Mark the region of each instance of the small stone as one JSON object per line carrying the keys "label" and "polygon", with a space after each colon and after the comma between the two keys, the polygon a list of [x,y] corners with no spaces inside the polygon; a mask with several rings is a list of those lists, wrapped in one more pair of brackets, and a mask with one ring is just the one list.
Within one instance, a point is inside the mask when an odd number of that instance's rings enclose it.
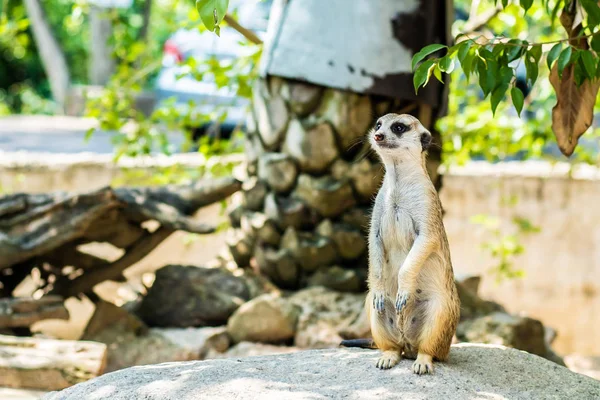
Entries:
{"label": "small stone", "polygon": [[285,140],[283,147],[283,151],[295,159],[299,165],[301,171],[312,173],[322,173],[328,168],[338,155],[334,134],[330,125],[326,123],[319,124],[309,129],[305,129],[299,120],[293,119],[289,124]]}
{"label": "small stone", "polygon": [[337,257],[334,245],[331,239],[305,232],[298,232],[293,228],[287,228],[281,241],[281,247],[290,251],[293,257],[303,270],[310,272],[314,271],[320,267],[330,265],[335,261]]}
{"label": "small stone", "polygon": [[235,228],[240,228],[241,218],[244,212],[245,211],[243,206],[239,205],[238,205],[229,210],[228,211],[228,215],[231,226]]}
{"label": "small stone", "polygon": [[297,229],[304,228],[308,229],[314,226],[318,220],[318,216],[301,201],[292,197],[278,197],[273,193],[269,193],[265,200],[265,206],[264,213],[278,225],[280,229],[284,230],[289,227],[293,227]]}
{"label": "small stone", "polygon": [[345,269],[339,266],[333,266],[331,267],[327,267],[320,269],[309,278],[309,286],[322,286],[334,290],[342,292],[359,292],[361,289],[361,281],[355,270]]}
{"label": "small stone", "polygon": [[284,99],[278,94],[270,95],[265,79],[260,79],[254,84],[253,97],[253,105],[258,131],[264,147],[270,150],[275,150],[278,146],[282,139],[288,124],[289,116]]}
{"label": "small stone", "polygon": [[302,311],[298,320],[297,331],[294,341],[296,346],[304,348],[316,348],[338,346],[342,338],[340,332],[357,319],[364,309],[365,296],[363,294],[343,293],[322,287],[312,287],[297,292],[290,297],[290,301],[300,307]]}
{"label": "small stone", "polygon": [[459,340],[473,342],[491,344],[499,344],[504,346],[511,347],[544,357],[548,358],[548,350],[545,339],[545,333],[543,324],[538,320],[527,317],[514,316],[503,312],[496,312],[489,315],[466,321],[459,323],[456,334]]}
{"label": "small stone", "polygon": [[356,94],[333,89],[329,89],[325,92],[321,105],[317,111],[317,115],[332,124],[338,137],[341,146],[341,150],[343,154],[348,151],[358,143],[362,141],[368,130],[373,123],[374,117],[369,96]]}
{"label": "small stone", "polygon": [[247,232],[249,230],[237,229],[229,229],[225,237],[225,241],[231,255],[236,264],[241,268],[249,265],[252,256],[252,252],[255,242],[255,238]]}
{"label": "small stone", "polygon": [[481,281],[481,275],[467,274],[455,274],[455,281],[460,284],[465,288],[469,290],[477,296],[479,288]]}
{"label": "small stone", "polygon": [[323,92],[323,87],[301,82],[287,82],[282,91],[282,95],[289,105],[292,112],[301,117],[307,116],[309,114],[318,106]]}
{"label": "small stone", "polygon": [[355,205],[355,200],[348,178],[338,180],[330,176],[316,177],[304,174],[301,174],[298,179],[298,183],[293,195],[306,203],[310,207],[315,209],[321,215],[326,218],[334,218]]}
{"label": "small stone", "polygon": [[369,228],[370,221],[371,215],[370,208],[362,207],[355,207],[345,212],[342,216],[342,222],[353,226],[361,230],[362,232],[367,233]]}
{"label": "small stone", "polygon": [[210,352],[205,359],[239,358],[243,358],[247,357],[269,355],[293,353],[302,350],[296,347],[272,345],[270,344],[247,342],[241,342],[232,347],[224,353],[214,352]]}
{"label": "small stone", "polygon": [[235,276],[227,270],[215,268],[213,269],[189,266],[170,265],[157,270],[154,282],[141,302],[138,313],[142,320],[151,326],[166,327],[181,327],[216,326],[225,323],[229,317],[241,304],[250,299],[249,291],[244,279]]}
{"label": "small stone", "polygon": [[384,170],[382,165],[378,163],[371,163],[367,158],[360,161],[351,163],[341,160],[337,160],[332,167],[332,176],[337,179],[349,178],[354,189],[363,203],[371,203],[380,188],[384,174]]}
{"label": "small stone", "polygon": [[337,252],[340,257],[345,260],[354,260],[358,258],[366,251],[367,245],[366,239],[363,233],[358,229],[348,224],[338,223],[334,224],[329,220],[324,220],[317,228],[317,233],[325,237],[332,239],[336,247]]}
{"label": "small stone", "polygon": [[231,317],[228,322],[228,332],[234,342],[236,343],[244,341],[270,343],[275,343],[285,341],[294,337],[296,330],[300,308],[287,300],[280,297],[274,294],[265,294],[250,301],[241,306]]}
{"label": "small stone", "polygon": [[264,206],[264,200],[267,193],[267,189],[266,185],[255,177],[253,177],[245,181],[242,186],[242,193],[243,197],[242,204],[246,209],[254,211],[261,211]]}
{"label": "small stone", "polygon": [[269,278],[275,284],[285,289],[292,289],[297,288],[299,280],[300,271],[290,251],[286,249],[279,249],[277,250],[261,246],[257,246],[255,250],[255,255],[257,264],[261,273]]}
{"label": "small stone", "polygon": [[[98,329],[87,329],[81,339],[94,341],[106,344],[108,349],[105,372],[110,372],[133,366],[178,361],[201,360],[211,351],[222,353],[229,349],[229,338],[225,327],[185,328],[155,328],[140,330],[134,328],[128,323],[124,324],[125,320],[130,321],[136,317],[130,315],[127,319],[104,320],[105,324]],[[91,320],[98,321],[98,307]],[[100,312],[106,318],[106,307],[100,306],[104,309]],[[112,307],[118,309],[119,307],[112,305]]]}
{"label": "small stone", "polygon": [[278,193],[287,192],[294,186],[298,172],[297,167],[294,161],[289,155],[282,153],[266,153],[259,158],[258,167],[258,175],[260,179],[266,182],[269,186],[271,188]]}
{"label": "small stone", "polygon": [[256,238],[260,242],[276,246],[280,243],[281,235],[274,221],[268,218],[265,214],[257,212],[246,212],[242,215],[241,222],[241,229],[247,234]]}

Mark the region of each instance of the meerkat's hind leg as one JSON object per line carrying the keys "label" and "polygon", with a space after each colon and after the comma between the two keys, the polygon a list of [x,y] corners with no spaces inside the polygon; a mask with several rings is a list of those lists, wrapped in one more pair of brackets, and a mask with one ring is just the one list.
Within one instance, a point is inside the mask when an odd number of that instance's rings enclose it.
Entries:
{"label": "meerkat's hind leg", "polygon": [[413,364],[412,369],[415,374],[428,374],[433,373],[433,360],[432,356],[421,352],[419,352],[416,360]]}

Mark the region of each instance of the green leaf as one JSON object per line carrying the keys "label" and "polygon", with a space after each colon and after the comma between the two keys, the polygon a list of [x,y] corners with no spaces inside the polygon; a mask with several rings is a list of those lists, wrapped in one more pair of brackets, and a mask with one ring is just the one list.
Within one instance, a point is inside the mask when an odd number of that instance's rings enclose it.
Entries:
{"label": "green leaf", "polygon": [[571,58],[572,50],[571,46],[569,46],[561,52],[558,58],[557,65],[559,77],[562,77],[562,74],[567,65],[568,65]]}
{"label": "green leaf", "polygon": [[533,3],[533,0],[520,0],[520,5],[524,10],[526,14],[529,9],[530,9]]}
{"label": "green leaf", "polygon": [[509,0],[502,0],[502,7],[505,8],[508,6]]}
{"label": "green leaf", "polygon": [[439,82],[444,83],[442,77],[440,68],[439,64],[434,67],[433,72],[434,76],[438,79]]}
{"label": "green leaf", "polygon": [[499,56],[504,50],[506,46],[504,43],[499,43],[493,46],[492,53],[495,58],[498,58]]}
{"label": "green leaf", "polygon": [[505,53],[507,57],[508,62],[511,62],[519,58],[522,54],[525,49],[522,45],[521,46],[522,41],[517,39],[513,39],[508,42],[507,46],[507,50]]}
{"label": "green leaf", "polygon": [[85,142],[88,142],[91,138],[95,131],[95,128],[91,128],[86,131],[85,138],[84,137]]}
{"label": "green leaf", "polygon": [[426,46],[413,56],[412,63],[412,68],[413,72],[415,70],[415,66],[429,55],[433,53],[442,49],[447,48],[447,46],[440,44],[433,44]]}
{"label": "green leaf", "polygon": [[523,107],[524,101],[524,96],[522,92],[518,87],[514,86],[511,90],[511,96],[513,104],[519,116],[520,116]]}
{"label": "green leaf", "polygon": [[575,63],[574,66],[574,76],[575,82],[577,87],[581,86],[581,85],[585,79],[586,75],[585,67],[580,63]]}
{"label": "green leaf", "polygon": [[594,28],[600,24],[600,8],[596,0],[580,0],[581,4],[587,13],[588,17],[588,25],[590,29]]}
{"label": "green leaf", "polygon": [[474,61],[479,59],[477,57],[476,59],[475,51],[469,51],[461,63],[461,67],[467,78],[470,77],[471,74],[473,70],[474,62]]}
{"label": "green leaf", "polygon": [[532,87],[534,85],[537,79],[538,75],[538,65],[536,62],[532,62],[528,60],[527,59],[525,63],[526,69],[526,77]]}
{"label": "green leaf", "polygon": [[538,44],[531,47],[531,48],[528,52],[528,57],[533,57],[534,61],[537,65],[537,62],[538,64],[542,54],[542,46]]}
{"label": "green leaf", "polygon": [[432,71],[431,70],[434,65],[435,65],[435,61],[430,59],[422,63],[416,70],[413,77],[413,82],[416,94],[418,91],[419,87],[426,85],[428,81]]}
{"label": "green leaf", "polygon": [[552,65],[554,62],[558,57],[562,49],[562,44],[560,43],[556,43],[551,49],[548,53],[547,56],[547,61],[548,69],[550,70],[552,69]]}
{"label": "green leaf", "polygon": [[591,47],[596,53],[600,53],[600,35],[596,34],[597,35],[594,35],[591,41]]}
{"label": "green leaf", "polygon": [[448,74],[450,74],[454,69],[454,62],[452,58],[448,55],[442,57],[439,62],[438,65],[440,70]]}
{"label": "green leaf", "polygon": [[220,33],[215,28],[219,26],[227,11],[229,3],[229,0],[196,0],[196,8],[199,14],[202,21],[208,30],[213,32]]}
{"label": "green leaf", "polygon": [[457,57],[458,57],[459,62],[462,64],[468,54],[470,49],[473,42],[470,40],[465,40],[459,44],[458,53]]}
{"label": "green leaf", "polygon": [[492,93],[491,98],[490,98],[493,115],[494,115],[498,105],[502,99],[503,99],[508,88],[509,87],[503,84],[495,88]]}
{"label": "green leaf", "polygon": [[591,79],[595,76],[596,68],[596,60],[592,53],[589,51],[585,50],[581,52],[581,60],[585,69],[588,78]]}
{"label": "green leaf", "polygon": [[478,61],[477,68],[479,76],[479,84],[485,96],[486,96],[493,90],[496,85],[496,80],[498,65],[495,60],[488,60],[486,64],[483,60],[479,59]]}

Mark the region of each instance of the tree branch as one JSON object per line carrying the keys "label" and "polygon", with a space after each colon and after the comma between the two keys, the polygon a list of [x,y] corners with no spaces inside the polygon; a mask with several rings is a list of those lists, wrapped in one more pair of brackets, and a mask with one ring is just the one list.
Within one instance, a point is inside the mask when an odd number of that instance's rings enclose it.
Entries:
{"label": "tree branch", "polygon": [[470,34],[479,30],[486,25],[496,16],[497,16],[502,9],[501,6],[498,6],[493,9],[491,9],[481,14],[470,17],[466,22],[463,28],[464,30],[464,34],[466,35]]}
{"label": "tree branch", "polygon": [[161,227],[152,233],[148,232],[144,235],[135,243],[125,250],[125,254],[120,258],[112,263],[107,263],[103,265],[98,265],[84,274],[72,280],[66,277],[62,277],[57,280],[53,288],[48,294],[59,294],[66,298],[90,291],[95,285],[106,280],[118,280],[125,269],[144,258],[156,247],[175,231],[166,227]]}
{"label": "tree branch", "polygon": [[262,44],[263,42],[254,32],[246,28],[239,24],[237,20],[232,16],[230,14],[226,14],[224,17],[225,22],[231,27],[241,34],[247,39],[251,42],[255,44]]}

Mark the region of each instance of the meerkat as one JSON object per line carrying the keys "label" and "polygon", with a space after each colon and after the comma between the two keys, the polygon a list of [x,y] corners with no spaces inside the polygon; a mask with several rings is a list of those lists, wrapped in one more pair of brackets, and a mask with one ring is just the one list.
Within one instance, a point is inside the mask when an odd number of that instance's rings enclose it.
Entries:
{"label": "meerkat", "polygon": [[432,140],[431,133],[423,127],[419,120],[409,115],[388,114],[378,119],[369,136],[370,143],[381,159],[385,167],[385,176],[374,203],[368,242],[369,269],[368,278],[369,289],[365,305],[373,340],[353,340],[341,342],[348,347],[376,347],[383,352],[375,365],[382,370],[394,367],[404,356],[415,360],[411,370],[417,374],[433,373],[433,360],[444,361],[448,357],[452,340],[459,320],[460,304],[455,283],[448,242],[442,219],[442,210],[438,195],[427,172],[425,163],[427,150]]}

